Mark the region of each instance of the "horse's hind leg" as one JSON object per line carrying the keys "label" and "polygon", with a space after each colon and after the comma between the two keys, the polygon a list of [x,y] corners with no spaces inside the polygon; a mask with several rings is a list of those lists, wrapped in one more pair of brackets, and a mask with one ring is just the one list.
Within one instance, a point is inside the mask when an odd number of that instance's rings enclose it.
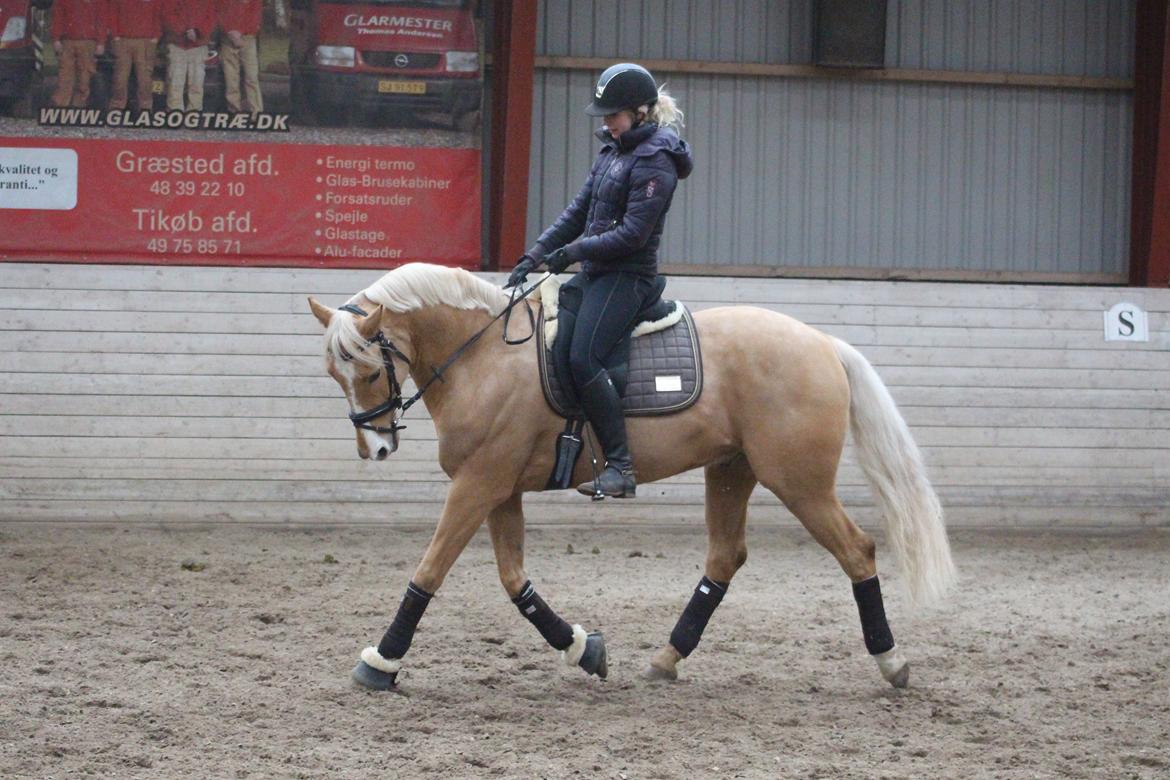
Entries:
{"label": "horse's hind leg", "polygon": [[677,679],[677,664],[695,649],[712,614],[722,599],[732,578],[747,559],[745,531],[747,502],[757,481],[746,458],[741,454],[728,461],[707,466],[705,470],[706,488],[705,498],[708,535],[708,549],[705,572],[671,634],[669,643],[654,655],[646,675],[650,679]]}
{"label": "horse's hind leg", "polygon": [[604,641],[600,633],[587,634],[579,624],[571,626],[552,610],[536,592],[524,569],[524,524],[521,494],[517,493],[488,513],[488,523],[501,583],[508,595],[521,613],[553,648],[560,651],[566,664],[579,666],[590,674],[596,674],[603,679],[607,676],[607,662]]}
{"label": "horse's hind leg", "polygon": [[884,678],[897,688],[908,685],[909,666],[896,647],[886,617],[877,572],[874,543],[871,537],[856,525],[843,510],[832,489],[825,493],[809,495],[789,489],[786,496],[780,489],[774,491],[818,542],[832,553],[852,582],[854,596],[858,606],[867,650],[875,659]]}

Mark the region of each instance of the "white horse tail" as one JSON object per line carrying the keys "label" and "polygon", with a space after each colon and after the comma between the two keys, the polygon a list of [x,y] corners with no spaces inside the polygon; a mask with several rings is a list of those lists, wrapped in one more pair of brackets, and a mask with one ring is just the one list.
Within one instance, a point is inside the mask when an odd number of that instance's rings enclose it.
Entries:
{"label": "white horse tail", "polygon": [[868,360],[852,346],[834,337],[837,353],[847,373],[851,395],[850,414],[851,428],[860,464],[879,502],[887,538],[903,573],[911,598],[917,603],[931,603],[941,598],[955,581],[957,574],[951,555],[940,503],[927,477],[921,454],[890,393]]}

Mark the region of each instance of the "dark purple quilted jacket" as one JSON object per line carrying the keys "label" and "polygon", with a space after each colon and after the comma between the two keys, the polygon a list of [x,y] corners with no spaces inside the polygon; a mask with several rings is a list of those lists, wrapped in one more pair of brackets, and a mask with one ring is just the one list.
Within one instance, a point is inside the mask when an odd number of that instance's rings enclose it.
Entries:
{"label": "dark purple quilted jacket", "polygon": [[691,150],[673,129],[647,124],[623,133],[618,143],[602,129],[597,134],[603,145],[585,183],[571,203],[537,242],[545,254],[564,245],[573,261],[581,261],[586,272],[596,274],[614,271],[629,271],[651,276],[657,274],[657,252],[666,215],[678,180],[687,177],[693,169]]}

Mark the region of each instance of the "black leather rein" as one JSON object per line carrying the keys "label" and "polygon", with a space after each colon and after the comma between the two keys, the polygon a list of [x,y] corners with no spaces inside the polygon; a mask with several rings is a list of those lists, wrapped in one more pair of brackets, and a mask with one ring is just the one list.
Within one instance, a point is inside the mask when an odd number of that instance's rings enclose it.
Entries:
{"label": "black leather rein", "polygon": [[[409,366],[413,367],[411,360],[388,339],[380,329],[367,343],[367,347],[376,343],[379,347],[386,375],[389,395],[386,401],[371,410],[348,414],[355,428],[393,435],[407,426],[400,424],[401,418],[412,405],[420,399],[433,382],[437,380],[445,381],[443,373],[498,320],[504,318],[504,342],[509,345],[517,345],[525,343],[535,335],[536,320],[531,309],[527,309],[531,333],[523,339],[509,340],[507,333],[511,310],[552,274],[547,274],[535,284],[518,295],[518,290],[513,288],[509,302],[503,310],[459,347],[439,367],[431,366],[432,375],[410,399],[402,401],[402,387],[397,378],[392,358],[397,357]],[[371,423],[376,418],[396,410],[400,411],[397,417],[392,416],[390,426],[378,426]],[[345,304],[338,309],[364,318],[370,315],[355,304]],[[352,360],[353,356],[341,349],[340,357],[344,360]]]}

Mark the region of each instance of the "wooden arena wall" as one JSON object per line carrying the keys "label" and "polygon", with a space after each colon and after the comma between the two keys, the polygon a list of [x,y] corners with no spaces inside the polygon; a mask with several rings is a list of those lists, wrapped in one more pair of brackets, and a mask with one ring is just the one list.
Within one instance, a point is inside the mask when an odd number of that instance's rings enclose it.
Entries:
{"label": "wooden arena wall", "polygon": [[[399,452],[382,465],[358,461],[345,401],[322,369],[319,326],[306,308],[309,293],[335,306],[376,278],[376,272],[358,271],[4,264],[0,278],[0,520],[346,522],[431,523],[439,513],[448,485],[436,462],[434,431],[420,404],[413,412]],[[852,342],[869,357],[890,387],[922,448],[952,525],[1170,525],[1170,290],[872,281],[673,277],[667,293],[698,309],[727,304],[751,304],[783,311]],[[659,484],[640,486],[638,500],[595,505],[571,492],[527,498],[530,523],[701,522],[702,472],[693,472]],[[1149,312],[1149,343],[1105,342],[1102,312],[1126,299]],[[842,500],[862,523],[875,522],[872,500],[850,453],[840,473]],[[755,522],[795,522],[773,497],[757,491],[751,516]]]}
{"label": "wooden arena wall", "polygon": [[882,70],[813,68],[817,4],[812,0],[622,0],[540,0],[537,31],[526,238],[533,242],[578,191],[597,152],[596,121],[584,114],[600,71],[617,61],[645,64],[680,102],[696,163],[693,175],[678,188],[660,251],[661,262],[724,275],[767,272],[801,276],[931,279],[1120,284],[1128,280],[1136,0],[997,0],[993,2],[889,0]]}

